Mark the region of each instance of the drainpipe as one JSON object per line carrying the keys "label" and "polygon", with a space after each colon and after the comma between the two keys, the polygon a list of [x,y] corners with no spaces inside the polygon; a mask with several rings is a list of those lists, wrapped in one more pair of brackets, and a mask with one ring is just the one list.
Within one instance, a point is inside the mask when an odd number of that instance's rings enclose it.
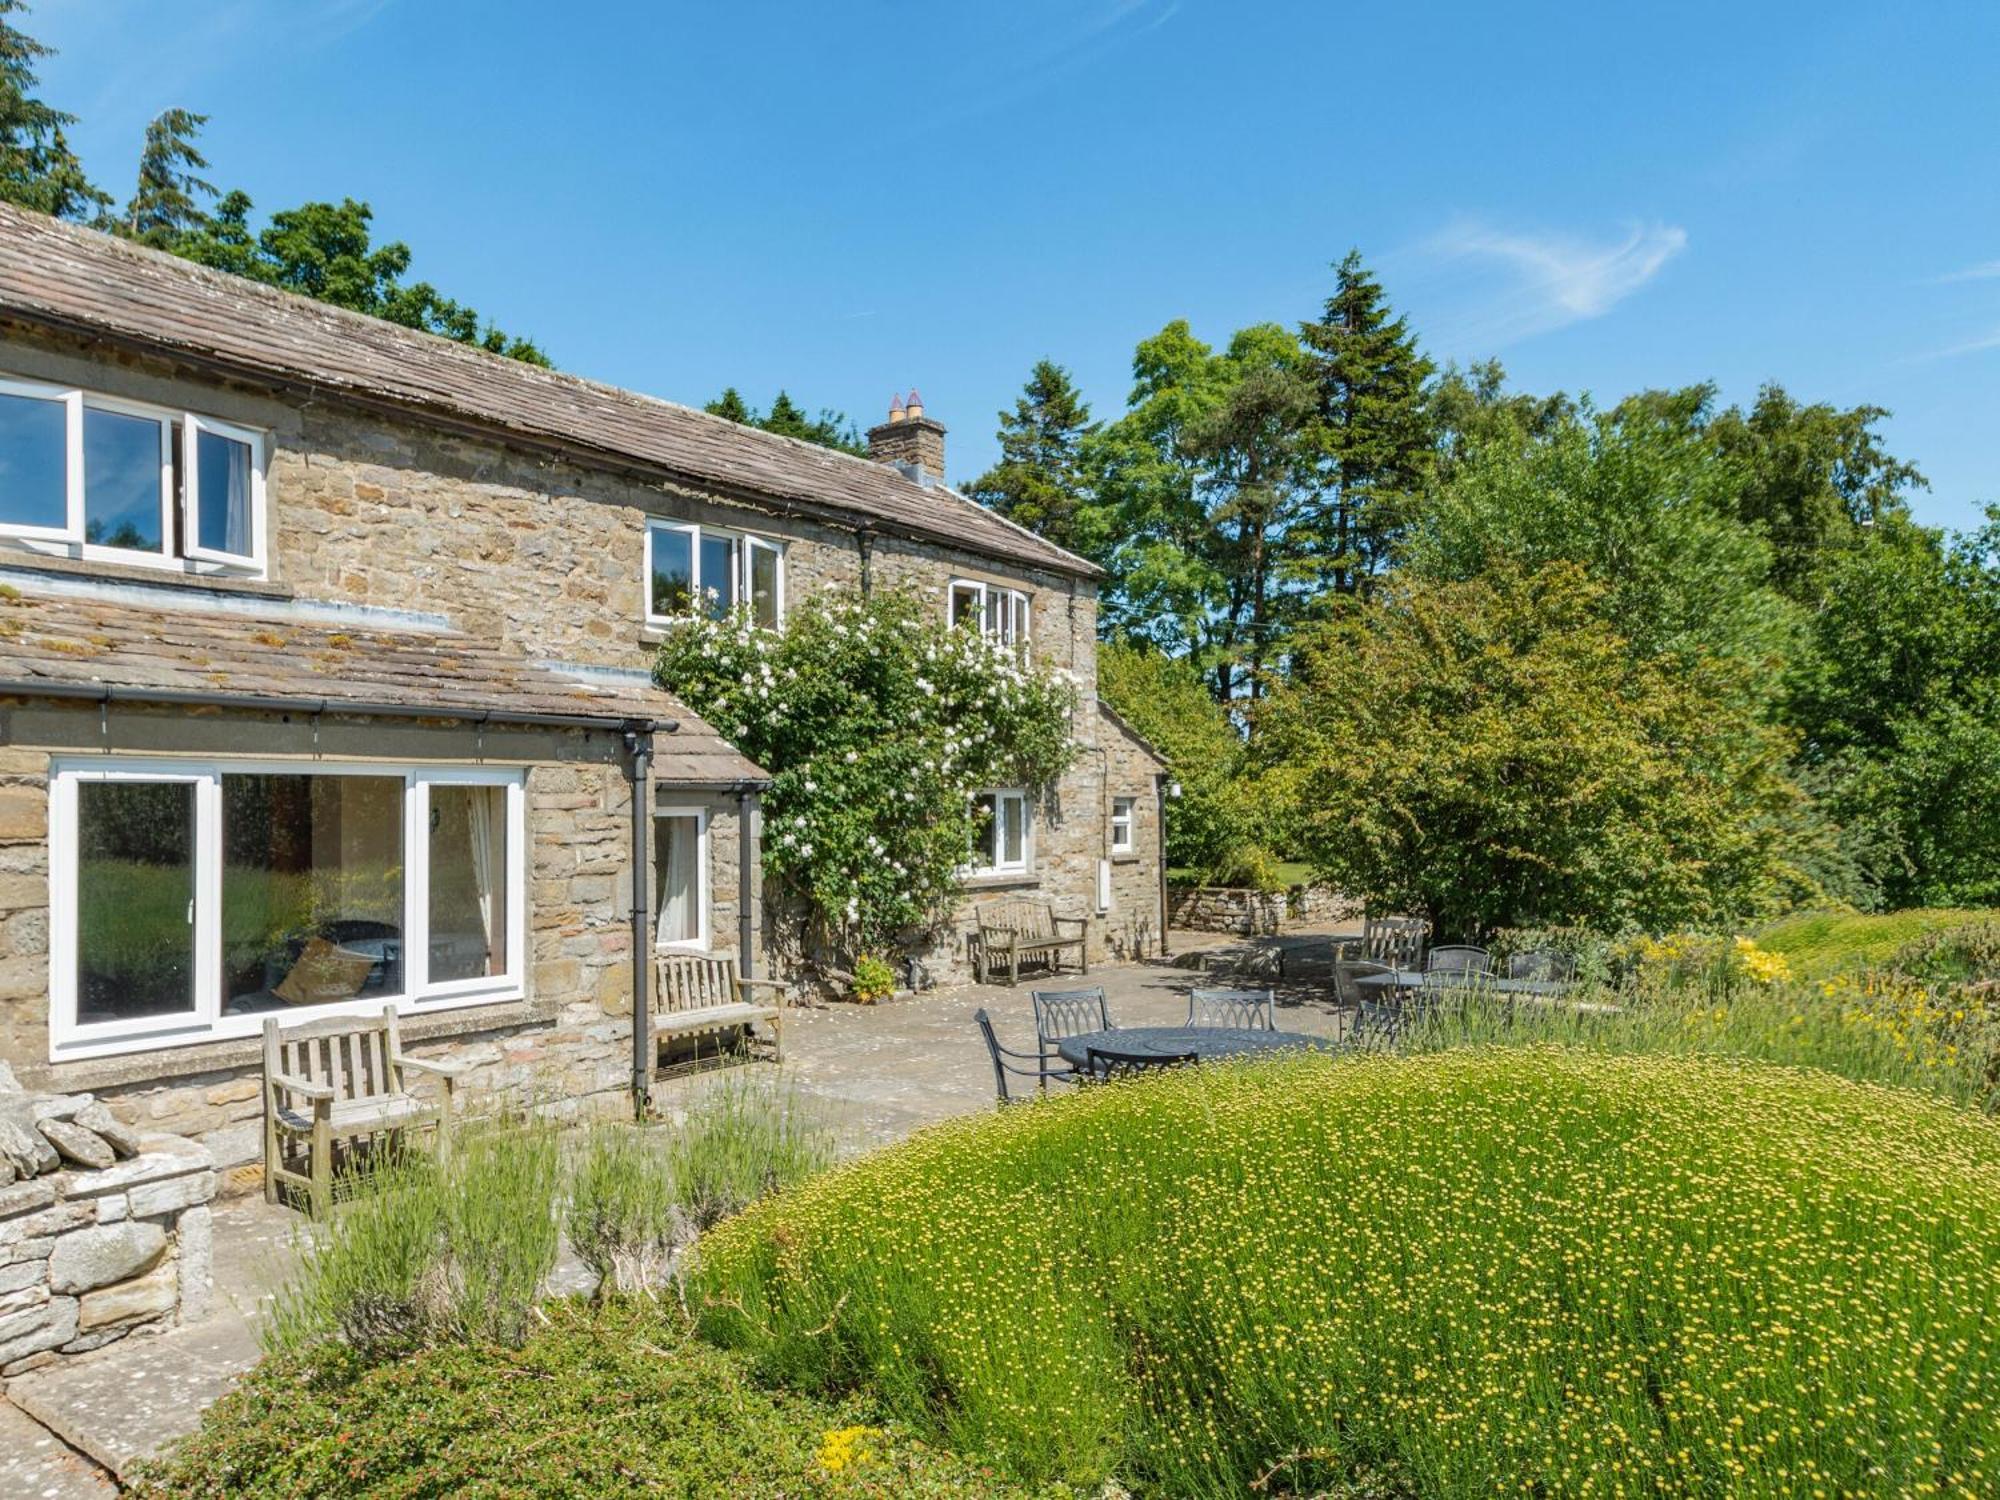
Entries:
{"label": "drainpipe", "polygon": [[738,789],[739,848],[738,917],[739,972],[746,981],[754,977],[753,936],[754,926],[752,910],[758,841],[754,833],[759,811],[759,797],[747,786]]}
{"label": "drainpipe", "polygon": [[1166,859],[1167,837],[1167,815],[1169,796],[1169,784],[1167,775],[1156,775],[1156,799],[1158,807],[1158,847],[1157,856],[1160,920],[1160,954],[1162,958],[1170,957],[1169,936],[1169,897]]}
{"label": "drainpipe", "polygon": [[873,533],[869,530],[863,527],[857,533],[860,573],[859,585],[861,594],[866,597],[871,593],[872,581],[872,567]]}
{"label": "drainpipe", "polygon": [[650,1020],[651,956],[648,885],[650,814],[650,774],[654,745],[651,727],[635,724],[625,729],[624,742],[627,753],[626,774],[630,791],[632,871],[631,899],[632,977],[632,1090],[635,1118],[642,1124],[649,1114],[651,1085],[655,1061]]}

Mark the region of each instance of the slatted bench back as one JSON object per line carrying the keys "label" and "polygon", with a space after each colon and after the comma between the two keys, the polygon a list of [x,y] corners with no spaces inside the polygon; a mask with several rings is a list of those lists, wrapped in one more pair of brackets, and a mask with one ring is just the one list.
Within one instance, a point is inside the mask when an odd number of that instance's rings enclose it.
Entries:
{"label": "slatted bench back", "polygon": [[282,1027],[274,1016],[265,1021],[264,1050],[267,1073],[282,1073],[333,1089],[336,1100],[379,1098],[404,1092],[399,1068],[394,1064],[398,1051],[393,1014],[371,1019],[339,1018]]}
{"label": "slatted bench back", "polygon": [[697,1011],[738,1003],[739,998],[735,959],[685,955],[669,955],[661,958],[655,1002],[656,1012],[665,1015]]}
{"label": "slatted bench back", "polygon": [[987,930],[1013,931],[1023,943],[1032,943],[1051,939],[1055,936],[1050,905],[1044,902],[1017,900],[993,903],[979,908],[978,917],[980,928]]}

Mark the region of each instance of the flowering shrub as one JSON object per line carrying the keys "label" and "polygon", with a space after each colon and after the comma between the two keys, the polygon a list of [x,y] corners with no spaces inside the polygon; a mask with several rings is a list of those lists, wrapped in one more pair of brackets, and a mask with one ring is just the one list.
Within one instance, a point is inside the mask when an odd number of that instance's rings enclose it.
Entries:
{"label": "flowering shrub", "polygon": [[855,963],[853,993],[855,1000],[864,1004],[870,1004],[894,994],[895,978],[893,969],[887,961],[875,955],[864,955]]}
{"label": "flowering shrub", "polygon": [[1934,1100],[1816,1072],[1710,1056],[1610,1056],[1578,1050],[1478,1048],[1412,1058],[1369,1056],[1195,1068],[933,1128],[754,1208],[698,1245],[690,1292],[712,1335],[753,1352],[768,1371],[837,1391],[859,1378],[896,1414],[1025,1473],[1170,1497],[1337,1492],[1367,1465],[1393,1465],[1423,1497],[1995,1495],[2000,1480],[2000,1136],[1990,1121]]}
{"label": "flowering shrub", "polygon": [[764,867],[806,898],[821,938],[849,951],[888,947],[910,933],[931,930],[948,914],[977,832],[970,793],[993,785],[1047,788],[1074,754],[1068,726],[1076,695],[1070,682],[1023,664],[1011,649],[946,624],[936,603],[899,589],[859,598],[824,593],[790,609],[782,631],[759,629],[743,611],[721,621],[695,615],[676,627],[658,650],[655,678],[775,778],[764,800]]}

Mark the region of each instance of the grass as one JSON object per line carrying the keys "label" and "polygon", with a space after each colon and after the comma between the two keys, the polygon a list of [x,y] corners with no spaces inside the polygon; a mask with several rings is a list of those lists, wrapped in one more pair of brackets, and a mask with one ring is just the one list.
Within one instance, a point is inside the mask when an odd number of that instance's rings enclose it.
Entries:
{"label": "grass", "polygon": [[319,1500],[539,1500],[637,1494],[677,1497],[907,1497],[911,1500],[996,1500],[1034,1493],[916,1440],[856,1399],[825,1401],[763,1387],[739,1359],[700,1342],[656,1306],[623,1303],[595,1310],[569,1302],[548,1308],[534,1336],[519,1349],[456,1343],[374,1364],[337,1345],[267,1361],[210,1410],[200,1431],[163,1463],[150,1466],[130,1491],[149,1500],[281,1500],[307,1495]]}
{"label": "grass", "polygon": [[1814,1072],[1707,1055],[1632,1056],[1532,1047],[1193,1069],[935,1128],[756,1207],[703,1240],[690,1288],[708,1331],[774,1376],[822,1394],[867,1388],[899,1419],[1028,1477],[1092,1485],[1114,1474],[1141,1493],[1186,1496],[1316,1492],[1371,1467],[1400,1475],[1421,1496],[1712,1494],[2000,1493],[2000,1128],[1942,1102]]}
{"label": "grass", "polygon": [[1880,914],[1838,913],[1808,913],[1782,918],[1755,933],[1759,947],[1786,956],[1794,972],[1804,978],[1823,978],[1849,970],[1886,964],[1898,950],[1938,929],[2000,916],[1994,910],[1920,908]]}

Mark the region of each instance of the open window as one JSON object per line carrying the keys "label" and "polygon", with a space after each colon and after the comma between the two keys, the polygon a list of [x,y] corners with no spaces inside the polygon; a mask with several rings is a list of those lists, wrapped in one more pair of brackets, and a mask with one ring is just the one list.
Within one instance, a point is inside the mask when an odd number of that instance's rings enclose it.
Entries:
{"label": "open window", "polygon": [[654,623],[669,623],[700,611],[720,620],[741,604],[747,605],[756,624],[775,629],[782,621],[784,593],[784,558],[782,545],[764,538],[664,520],[652,520],[647,528],[647,618]]}
{"label": "open window", "polygon": [[954,626],[975,629],[996,643],[1013,646],[1025,654],[1029,643],[1031,627],[1031,595],[1026,592],[976,580],[954,579],[948,585],[948,620]]}
{"label": "open window", "polygon": [[40,383],[0,379],[0,536],[39,550],[102,560],[253,574],[261,572],[265,555],[267,442],[263,433],[198,415]]}

